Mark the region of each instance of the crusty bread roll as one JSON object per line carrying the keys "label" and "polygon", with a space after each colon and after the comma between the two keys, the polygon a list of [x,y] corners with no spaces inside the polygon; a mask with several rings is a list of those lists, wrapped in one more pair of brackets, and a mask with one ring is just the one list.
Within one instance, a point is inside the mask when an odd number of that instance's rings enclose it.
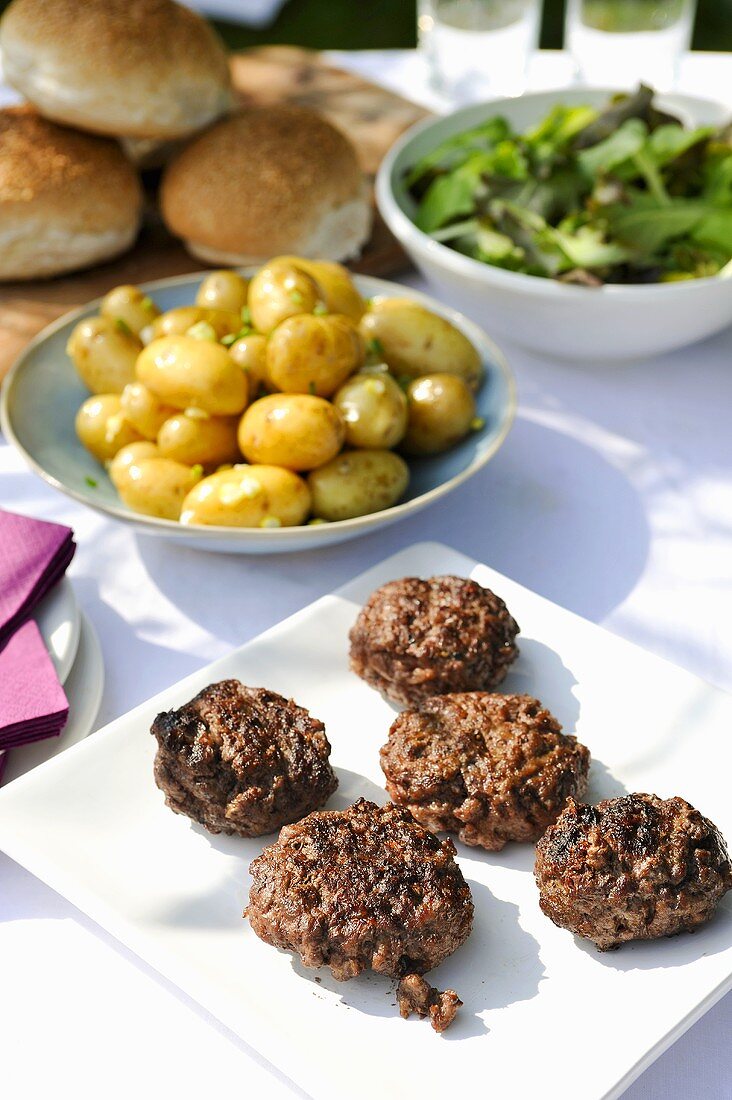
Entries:
{"label": "crusty bread roll", "polygon": [[125,251],[134,241],[139,227],[142,205],[142,192],[138,176],[116,142],[65,128],[40,117],[32,107],[11,107],[0,111],[0,280],[19,280],[46,277],[92,265]]}
{"label": "crusty bread roll", "polygon": [[224,48],[214,31],[199,15],[170,0],[13,0],[0,23],[0,49],[5,79],[50,119],[102,134],[133,138],[166,139],[189,135],[221,115],[231,103],[228,62]]}
{"label": "crusty bread roll", "polygon": [[205,261],[218,264],[254,264],[281,252],[338,261],[356,255],[370,232],[371,210],[355,151],[347,138],[316,112],[298,106],[271,106],[244,110],[221,121],[191,141],[173,160],[164,174],[161,192],[162,213],[170,231],[183,238],[191,253]]}

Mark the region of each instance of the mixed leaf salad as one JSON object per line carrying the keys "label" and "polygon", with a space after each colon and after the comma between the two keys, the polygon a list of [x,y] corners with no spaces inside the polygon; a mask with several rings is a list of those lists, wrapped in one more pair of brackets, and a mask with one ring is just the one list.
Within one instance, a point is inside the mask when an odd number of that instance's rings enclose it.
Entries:
{"label": "mixed leaf salad", "polygon": [[634,95],[617,96],[602,112],[589,106],[557,106],[532,131],[516,135],[503,117],[493,116],[474,128],[450,137],[407,171],[405,183],[416,204],[415,225],[435,239],[475,259],[508,270],[581,284],[668,282],[717,275],[726,268],[732,274],[732,126],[688,128],[655,104],[653,90],[642,85]]}

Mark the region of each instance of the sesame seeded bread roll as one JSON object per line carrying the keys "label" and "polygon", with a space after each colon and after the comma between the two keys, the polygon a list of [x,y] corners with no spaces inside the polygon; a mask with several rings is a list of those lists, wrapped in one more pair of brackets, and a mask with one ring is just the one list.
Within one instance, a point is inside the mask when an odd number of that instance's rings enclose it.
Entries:
{"label": "sesame seeded bread roll", "polygon": [[39,116],[30,106],[0,110],[0,280],[22,280],[52,276],[102,262],[130,248],[139,229],[143,194],[137,174],[115,142],[62,127]]}
{"label": "sesame seeded bread roll", "polygon": [[0,23],[0,51],[5,79],[50,119],[97,133],[122,137],[164,140],[189,135],[212,121],[229,108],[231,100],[228,61],[224,47],[215,32],[199,15],[170,0],[13,0]]}
{"label": "sesame seeded bread roll", "polygon": [[370,231],[371,211],[355,150],[345,136],[320,115],[306,108],[289,105],[246,109],[224,119],[191,141],[170,164],[163,179],[161,194],[163,217],[171,232],[182,238],[192,253],[207,262],[228,265],[258,263],[281,252],[338,261],[358,254]]}

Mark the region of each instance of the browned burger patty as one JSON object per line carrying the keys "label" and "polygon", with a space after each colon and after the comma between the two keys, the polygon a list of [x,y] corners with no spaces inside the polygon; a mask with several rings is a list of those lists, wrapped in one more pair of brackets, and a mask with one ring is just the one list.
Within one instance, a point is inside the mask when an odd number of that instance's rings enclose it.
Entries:
{"label": "browned burger patty", "polygon": [[449,840],[441,842],[415,822],[407,811],[390,804],[380,807],[362,799],[344,811],[319,811],[282,830],[276,843],[267,848],[249,867],[253,878],[246,914],[256,935],[272,945],[298,953],[306,967],[328,966],[337,980],[347,980],[369,968],[397,979],[407,973],[424,973],[440,963],[463,943],[472,928],[473,908],[470,891],[454,858],[455,848]]}
{"label": "browned burger patty", "polygon": [[417,705],[432,696],[454,692],[492,689],[502,682],[509,666],[519,654],[514,641],[519,629],[500,598],[474,581],[456,576],[439,576],[426,579],[411,577],[387,583],[372,594],[350,631],[350,659],[352,671],[398,704]]}
{"label": "browned burger patty", "polygon": [[568,796],[584,794],[590,759],[589,751],[572,736],[562,734],[558,721],[535,699],[526,695],[504,695],[476,692],[438,696],[428,700],[417,710],[403,712],[391,726],[388,743],[380,750],[388,794],[396,803],[407,807],[416,820],[432,831],[455,832],[464,843],[498,851],[509,841],[535,841],[557,818]]}
{"label": "browned burger patty", "polygon": [[154,767],[155,782],[164,793],[168,807],[204,825],[210,832],[254,836],[265,835],[323,805],[338,784],[329,762],[330,747],[323,724],[293,702],[268,689],[246,687],[237,680],[227,680],[208,686],[181,708],[158,714],[150,730],[159,742]]}
{"label": "browned burger patty", "polygon": [[710,919],[718,902],[732,886],[732,874],[725,842],[715,826],[679,796],[665,800],[649,794],[632,794],[589,806],[571,800],[555,824],[549,828],[538,844],[535,871],[542,911],[556,924],[593,941],[603,951],[631,940],[656,938],[694,930]]}

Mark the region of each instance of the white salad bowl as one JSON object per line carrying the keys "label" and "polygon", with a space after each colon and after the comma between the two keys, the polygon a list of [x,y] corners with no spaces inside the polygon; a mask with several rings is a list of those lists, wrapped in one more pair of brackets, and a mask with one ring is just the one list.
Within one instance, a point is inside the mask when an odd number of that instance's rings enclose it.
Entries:
{"label": "white salad bowl", "polygon": [[[533,351],[559,358],[587,361],[626,361],[645,358],[688,345],[719,331],[732,322],[732,278],[717,276],[672,283],[640,285],[607,285],[597,288],[569,285],[541,277],[508,271],[470,258],[434,240],[414,225],[415,205],[404,184],[405,174],[418,160],[448,138],[474,126],[495,114],[503,116],[518,133],[537,125],[556,104],[604,106],[615,90],[582,87],[535,93],[468,106],[444,117],[429,119],[410,129],[392,148],[379,169],[376,186],[377,203],[385,222],[433,287],[484,326]],[[723,125],[731,119],[729,107],[685,94],[658,95],[656,102],[689,125]]]}

